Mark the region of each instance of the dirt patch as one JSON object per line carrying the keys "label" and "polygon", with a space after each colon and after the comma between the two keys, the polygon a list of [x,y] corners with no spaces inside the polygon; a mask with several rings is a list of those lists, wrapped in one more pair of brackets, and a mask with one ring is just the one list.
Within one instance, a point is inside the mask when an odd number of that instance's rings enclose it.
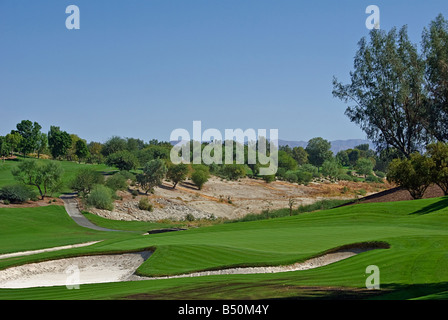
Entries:
{"label": "dirt patch", "polygon": [[16,204],[12,203],[7,205],[0,201],[0,208],[20,208],[35,207],[39,207],[53,205],[64,205],[64,202],[59,198],[50,197],[46,197],[44,200],[40,199],[36,201],[27,201],[23,203],[19,204]]}
{"label": "dirt patch", "polygon": [[[265,210],[271,210],[287,208],[290,199],[294,199],[295,207],[302,205],[307,205],[323,199],[352,199],[361,195],[377,193],[391,186],[387,184],[359,183],[344,181],[336,183],[325,182],[313,183],[306,186],[280,181],[276,181],[268,184],[264,181],[246,178],[235,181],[228,181],[213,176],[205,185],[202,190],[198,190],[195,186],[188,181],[182,183],[173,190],[171,182],[164,182],[162,186],[156,188],[153,194],[146,195],[141,193],[134,197],[129,192],[137,188],[132,188],[127,191],[118,193],[121,199],[114,202],[114,210],[110,211],[91,208],[87,209],[92,213],[108,219],[131,221],[135,220],[144,221],[158,221],[166,219],[176,221],[185,221],[189,215],[195,219],[213,219],[217,218],[232,219],[240,218],[250,213],[260,213]],[[153,212],[138,209],[138,202],[143,197],[148,197],[153,205]]]}

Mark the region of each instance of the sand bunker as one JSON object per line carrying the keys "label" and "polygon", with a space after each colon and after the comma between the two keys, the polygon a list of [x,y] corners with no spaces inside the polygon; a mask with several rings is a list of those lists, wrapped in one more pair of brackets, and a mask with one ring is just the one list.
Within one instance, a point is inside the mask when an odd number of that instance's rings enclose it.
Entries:
{"label": "sand bunker", "polygon": [[286,266],[256,267],[233,268],[162,277],[139,277],[134,274],[137,268],[151,255],[149,251],[134,253],[77,257],[30,264],[6,269],[0,271],[0,288],[21,288],[65,285],[69,287],[82,284],[112,282],[144,280],[153,280],[231,274],[243,274],[274,273],[304,270],[325,266],[351,257],[360,253],[380,248],[388,248],[384,245],[364,247],[359,244],[355,246],[342,248],[326,254],[298,263]]}
{"label": "sand bunker", "polygon": [[0,271],[0,288],[22,288],[35,287],[56,286],[65,285],[71,287],[75,285],[93,283],[115,282],[131,280],[136,269],[150,256],[151,252],[141,252],[137,253],[131,253],[111,255],[105,255],[87,256],[62,259],[30,264],[10,268]]}

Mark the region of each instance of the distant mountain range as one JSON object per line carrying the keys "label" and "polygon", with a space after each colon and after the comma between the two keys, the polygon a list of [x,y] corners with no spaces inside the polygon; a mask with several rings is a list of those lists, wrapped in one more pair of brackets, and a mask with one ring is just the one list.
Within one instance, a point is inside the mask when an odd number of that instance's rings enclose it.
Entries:
{"label": "distant mountain range", "polygon": [[[370,148],[374,150],[375,150],[373,143],[367,140],[359,139],[350,139],[346,140],[338,140],[330,141],[331,145],[331,149],[335,155],[338,151],[355,148],[353,147],[363,144],[369,144]],[[301,147],[306,148],[306,147],[308,143],[307,141],[289,141],[278,139],[279,146],[285,146],[287,145],[292,148],[295,147]]]}

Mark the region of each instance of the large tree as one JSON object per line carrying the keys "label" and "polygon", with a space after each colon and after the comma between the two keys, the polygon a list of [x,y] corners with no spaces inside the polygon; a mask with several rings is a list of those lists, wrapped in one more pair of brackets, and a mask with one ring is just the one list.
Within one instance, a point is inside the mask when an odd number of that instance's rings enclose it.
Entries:
{"label": "large tree", "polygon": [[35,186],[38,190],[41,196],[42,200],[47,196],[48,192],[54,192],[59,190],[63,184],[61,179],[64,171],[59,163],[55,161],[40,162],[36,160],[27,160],[19,163],[17,167],[13,168],[11,172],[15,179],[26,185]]}
{"label": "large tree", "polygon": [[448,49],[448,21],[444,19],[440,14],[435,20],[430,23],[429,27],[424,29],[422,38],[423,52],[426,63],[426,88],[428,92],[427,115],[425,125],[431,135],[439,141],[448,141]]}
{"label": "large tree", "polygon": [[32,122],[29,120],[24,120],[17,124],[17,132],[24,138],[20,140],[18,148],[22,152],[24,156],[29,153],[33,152],[37,147],[37,141],[39,137],[40,131],[43,128],[36,122]]}
{"label": "large tree", "polygon": [[67,132],[61,131],[59,127],[51,126],[48,135],[48,142],[49,148],[53,158],[56,159],[61,156],[65,156],[68,150],[71,146],[71,141],[72,143],[71,137]]}
{"label": "large tree", "polygon": [[305,150],[308,154],[308,161],[313,165],[319,168],[326,160],[330,160],[333,156],[333,152],[331,150],[331,143],[328,141],[320,137],[317,137],[310,140],[309,141]]}
{"label": "large tree", "polygon": [[137,175],[137,181],[142,189],[147,193],[155,187],[161,184],[167,172],[167,168],[164,160],[160,159],[154,159],[145,164],[143,168],[143,172]]}
{"label": "large tree", "polygon": [[354,71],[350,72],[351,83],[344,85],[334,78],[333,83],[333,95],[346,103],[351,103],[346,110],[346,114],[351,121],[359,125],[367,134],[367,138],[374,142],[379,150],[395,147],[402,155],[409,157],[415,150],[420,150],[425,141],[425,131],[422,120],[425,113],[425,96],[424,83],[425,64],[415,45],[409,40],[406,26],[397,31],[395,27],[387,33],[381,30],[371,30],[369,43],[364,37],[358,43],[359,48],[354,60]]}

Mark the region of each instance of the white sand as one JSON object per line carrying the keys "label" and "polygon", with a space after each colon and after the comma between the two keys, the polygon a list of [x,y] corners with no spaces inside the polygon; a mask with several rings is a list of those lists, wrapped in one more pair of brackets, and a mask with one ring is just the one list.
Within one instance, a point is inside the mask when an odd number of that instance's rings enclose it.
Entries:
{"label": "white sand", "polygon": [[114,255],[104,255],[77,257],[30,264],[10,268],[0,271],[0,288],[18,288],[39,287],[65,285],[73,286],[81,284],[94,283],[115,282],[128,280],[150,254],[148,251],[144,253],[133,253]]}
{"label": "white sand", "polygon": [[56,247],[37,250],[18,252],[11,253],[7,254],[4,254],[0,255],[0,259],[4,259],[13,257],[24,256],[41,253],[45,252],[49,252],[67,249],[69,249],[87,246],[92,245],[102,241],[93,241],[91,242],[83,243],[79,244],[62,246]]}

